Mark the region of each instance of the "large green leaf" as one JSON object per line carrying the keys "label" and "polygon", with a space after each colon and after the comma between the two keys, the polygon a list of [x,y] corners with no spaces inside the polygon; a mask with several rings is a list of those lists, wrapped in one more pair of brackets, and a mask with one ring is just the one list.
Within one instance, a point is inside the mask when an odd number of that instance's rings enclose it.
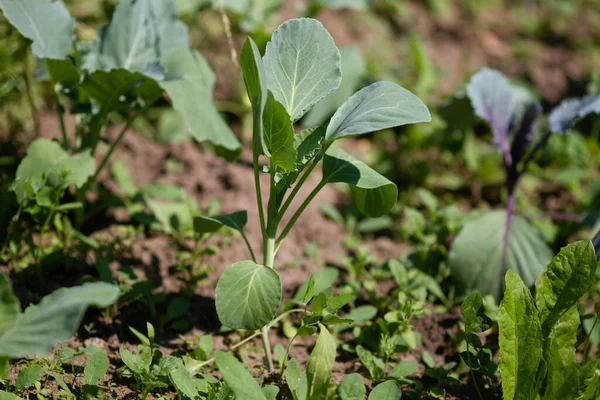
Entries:
{"label": "large green leaf", "polygon": [[388,380],[376,386],[370,394],[368,398],[370,400],[397,400],[401,399],[401,391],[396,381],[392,380]]}
{"label": "large green leaf", "polygon": [[270,162],[273,167],[279,167],[287,171],[293,171],[296,167],[296,150],[294,146],[294,130],[289,116],[282,104],[275,100],[272,93],[269,91],[267,102],[264,109],[263,120],[263,130],[264,144],[268,151]]}
{"label": "large green leaf", "polygon": [[552,258],[552,252],[534,227],[523,217],[516,215],[512,216],[510,232],[508,236],[504,266],[502,264],[502,258],[506,221],[506,211],[491,211],[465,224],[455,239],[449,257],[449,261],[453,278],[459,287],[467,293],[478,291],[484,294],[494,294],[498,300],[503,290],[502,277],[509,268],[517,271],[525,283],[529,287],[533,285],[537,277]]}
{"label": "large green leaf", "polygon": [[275,30],[267,46],[263,60],[266,72],[269,90],[273,92],[275,99],[282,103],[293,121],[297,121],[315,104],[340,85],[341,79],[341,63],[340,54],[331,36],[319,21],[312,19],[303,18],[290,20],[285,22]]}
{"label": "large green leaf", "polygon": [[330,382],[331,371],[336,358],[336,344],[335,340],[324,325],[319,324],[320,332],[317,342],[311,353],[307,362],[306,372],[308,383],[308,398],[315,400],[325,398]]}
{"label": "large green leaf", "polygon": [[[263,127],[263,115],[268,96],[268,88],[266,74],[263,64],[262,58],[257,46],[252,39],[248,37],[241,52],[240,59],[241,67],[248,96],[252,106],[253,122],[253,133],[258,136],[253,138],[253,150],[256,154],[261,150],[265,155],[269,156],[270,154],[264,142]],[[261,148],[257,148],[260,143]]]}
{"label": "large green leaf", "polygon": [[366,71],[365,63],[359,49],[355,47],[344,47],[340,49],[342,72],[342,78],[340,86],[323,99],[314,107],[308,112],[302,122],[303,126],[308,127],[321,124],[337,110],[359,87],[360,82]]}
{"label": "large green leaf", "polygon": [[121,0],[113,15],[111,23],[103,30],[100,39],[96,41],[90,53],[86,56],[85,65],[86,69],[94,70],[98,69],[107,70],[118,68],[123,68],[130,71],[141,72],[155,79],[162,79],[164,70],[161,66],[162,58],[168,53],[177,48],[187,48],[187,28],[182,22],[178,21],[174,0]]}
{"label": "large green leaf", "polygon": [[579,313],[576,306],[574,306],[563,314],[560,318],[552,327],[544,344],[544,358],[547,364],[548,370],[544,394],[543,398],[552,399],[569,399],[574,397],[577,386],[573,383],[578,381],[580,377],[580,370],[575,358],[575,345],[577,341],[577,336],[580,323]]}
{"label": "large green leaf", "polygon": [[334,114],[327,128],[326,140],[334,140],[349,136],[357,135],[412,123],[427,122],[431,120],[430,112],[419,98],[407,90],[392,82],[380,81],[360,90],[348,99]]}
{"label": "large green leaf", "polygon": [[282,294],[281,282],[277,273],[273,269],[245,260],[231,265],[219,279],[216,289],[216,308],[220,321],[229,328],[254,330],[262,328],[274,318],[279,307]]}
{"label": "large green leaf", "polygon": [[0,0],[0,8],[10,23],[16,27],[22,35],[33,41],[32,50],[35,55],[40,58],[65,59],[72,51],[73,32],[75,23],[62,1],[42,0]]}
{"label": "large green leaf", "polygon": [[379,217],[389,212],[396,202],[397,198],[397,187],[389,180],[378,173],[362,162],[356,159],[339,148],[333,146],[328,149],[324,156],[323,167],[323,182],[333,182],[346,183],[350,185],[353,199],[360,212],[369,217]]}
{"label": "large green leaf", "polygon": [[44,138],[40,138],[35,141],[29,146],[26,157],[22,160],[17,169],[15,183],[15,193],[19,202],[23,201],[26,195],[24,189],[25,183],[39,181],[45,176],[47,182],[53,186],[63,185],[80,187],[84,185],[95,170],[95,159],[86,151],[73,155],[68,154],[57,142]]}
{"label": "large green leaf", "polygon": [[240,143],[218,112],[212,102],[212,96],[215,80],[215,76],[207,62],[201,54],[195,50],[190,50],[186,48],[171,51],[163,60],[167,72],[165,81],[160,82],[161,87],[166,90],[170,97],[174,108],[182,112],[189,130],[198,142],[208,141],[219,150],[227,158],[232,158],[241,151]]}
{"label": "large green leaf", "polygon": [[517,273],[511,269],[506,273],[506,290],[498,310],[499,339],[500,353],[499,368],[502,379],[502,384],[504,399],[509,400],[517,399],[524,400],[534,400],[537,395],[538,384],[536,380],[538,370],[543,362],[543,339],[539,315],[528,287],[523,282]]}
{"label": "large green leaf", "polygon": [[539,277],[536,282],[536,305],[540,313],[543,330],[547,334],[562,315],[573,307],[594,283],[597,264],[594,248],[590,240],[582,240],[561,249],[559,253],[554,257],[546,269]]}
{"label": "large green leaf", "polygon": [[227,385],[231,388],[235,395],[235,400],[267,400],[257,382],[253,378],[243,364],[230,354],[219,351],[215,353],[215,361]]}
{"label": "large green leaf", "polygon": [[120,292],[117,286],[101,282],[97,283],[89,283],[71,288],[62,288],[43,298],[38,305],[28,307],[25,312],[19,315],[11,326],[0,335],[0,357],[18,358],[33,354],[42,354],[52,349],[54,345],[61,341],[68,339],[77,329],[88,306],[106,307],[115,302],[118,298]]}
{"label": "large green leaf", "polygon": [[0,335],[12,325],[20,312],[20,305],[18,299],[14,296],[9,278],[0,271]]}

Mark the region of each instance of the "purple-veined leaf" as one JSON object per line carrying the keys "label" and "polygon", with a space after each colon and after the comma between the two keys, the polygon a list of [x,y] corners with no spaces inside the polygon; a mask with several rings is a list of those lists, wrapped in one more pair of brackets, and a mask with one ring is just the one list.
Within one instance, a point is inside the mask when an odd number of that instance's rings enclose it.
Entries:
{"label": "purple-veined leaf", "polygon": [[509,138],[514,120],[520,120],[528,105],[534,102],[528,92],[524,89],[511,85],[506,77],[498,71],[486,68],[473,75],[467,86],[466,90],[476,114],[490,124],[494,137],[495,144],[504,156],[507,165],[512,165],[513,161],[510,152]]}
{"label": "purple-veined leaf", "polygon": [[556,107],[553,110],[549,116],[549,124],[551,132],[565,134],[573,127],[576,117],[583,117],[591,113],[600,113],[600,93],[596,93],[585,97],[581,99],[568,99],[564,100]]}

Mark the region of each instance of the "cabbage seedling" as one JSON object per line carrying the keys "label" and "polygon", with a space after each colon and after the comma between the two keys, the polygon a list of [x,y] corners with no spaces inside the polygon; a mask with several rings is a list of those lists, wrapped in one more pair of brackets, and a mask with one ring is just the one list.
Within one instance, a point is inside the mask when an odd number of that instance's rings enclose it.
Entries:
{"label": "cabbage seedling", "polygon": [[[269,369],[274,369],[266,326],[275,317],[281,301],[282,292],[280,279],[274,268],[277,251],[308,205],[326,184],[334,182],[349,184],[353,199],[359,210],[367,216],[376,217],[386,214],[397,201],[397,188],[392,182],[336,146],[337,141],[344,138],[407,124],[430,121],[430,112],[418,97],[394,83],[384,81],[376,82],[354,94],[338,108],[327,126],[316,126],[295,133],[294,124],[321,100],[338,87],[341,81],[340,53],[331,36],[319,21],[305,18],[287,21],[274,31],[263,57],[252,39],[248,38],[241,52],[241,66],[248,95],[252,106],[253,126],[252,143],[254,178],[263,246],[263,259],[260,265],[255,258],[238,262],[230,266],[221,277],[216,288],[216,308],[221,322],[230,328],[254,330],[261,329]],[[282,221],[300,190],[317,166],[322,167],[322,179],[291,215],[289,221],[280,229]],[[269,195],[264,206],[259,177],[262,170],[269,174]],[[263,168],[259,160],[263,157],[269,162]]]}

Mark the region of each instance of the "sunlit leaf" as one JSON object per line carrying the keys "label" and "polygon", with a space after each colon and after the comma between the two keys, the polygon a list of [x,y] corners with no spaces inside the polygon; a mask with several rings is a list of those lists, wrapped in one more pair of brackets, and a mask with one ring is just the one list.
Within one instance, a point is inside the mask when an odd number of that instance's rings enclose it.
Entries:
{"label": "sunlit leaf", "polygon": [[32,51],[38,58],[65,59],[72,51],[73,33],[75,22],[62,1],[44,0],[0,0],[0,8],[9,22],[17,28],[22,35],[32,40]]}
{"label": "sunlit leaf", "polygon": [[236,359],[233,355],[220,351],[215,353],[215,361],[227,385],[233,390],[236,400],[266,400],[266,398],[257,382],[253,378],[243,364]]}
{"label": "sunlit leaf", "polygon": [[307,362],[306,371],[308,383],[308,394],[310,399],[316,400],[325,398],[330,382],[331,370],[335,361],[336,353],[336,342],[325,326],[319,324],[320,333],[316,344],[311,353]]}
{"label": "sunlit leaf", "polygon": [[600,93],[596,93],[585,97],[581,99],[567,99],[562,101],[557,107],[553,109],[548,118],[549,120],[550,130],[553,132],[565,134],[574,126],[577,117],[581,118],[591,113],[600,113]]}
{"label": "sunlit leaf", "polygon": [[283,105],[293,121],[296,121],[325,96],[338,87],[341,81],[341,67],[340,54],[331,36],[319,21],[306,18],[289,20],[285,22],[275,30],[267,46],[263,60],[268,83],[268,88],[279,102]]}

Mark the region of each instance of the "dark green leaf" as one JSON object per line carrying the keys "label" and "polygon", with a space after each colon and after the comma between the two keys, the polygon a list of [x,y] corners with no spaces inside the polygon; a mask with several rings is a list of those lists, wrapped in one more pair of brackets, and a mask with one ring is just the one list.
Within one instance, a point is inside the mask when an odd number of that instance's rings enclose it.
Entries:
{"label": "dark green leaf", "polygon": [[326,130],[323,126],[320,126],[312,128],[304,129],[298,134],[294,136],[294,147],[296,150],[296,167],[300,172],[304,167],[305,165],[315,158],[322,148],[322,143],[324,139]]}
{"label": "dark green leaf", "polygon": [[[325,290],[333,285],[337,279],[339,275],[338,269],[329,267],[318,271],[313,274],[314,280],[314,284],[313,297],[321,293]],[[302,302],[304,297],[307,292],[307,287],[310,281],[305,281],[297,289],[293,299],[298,302]]]}
{"label": "dark green leaf", "polygon": [[290,118],[283,105],[276,100],[270,90],[264,110],[263,119],[263,133],[264,141],[272,167],[279,167],[287,171],[293,171],[296,167],[296,150],[294,146],[294,130]]}
{"label": "dark green leaf", "polygon": [[333,146],[325,153],[323,165],[323,182],[333,182],[346,183],[350,185],[353,199],[360,212],[369,217],[379,217],[389,212],[396,203],[397,199],[397,188],[395,184],[372,169],[362,162],[356,159],[339,148]]}

